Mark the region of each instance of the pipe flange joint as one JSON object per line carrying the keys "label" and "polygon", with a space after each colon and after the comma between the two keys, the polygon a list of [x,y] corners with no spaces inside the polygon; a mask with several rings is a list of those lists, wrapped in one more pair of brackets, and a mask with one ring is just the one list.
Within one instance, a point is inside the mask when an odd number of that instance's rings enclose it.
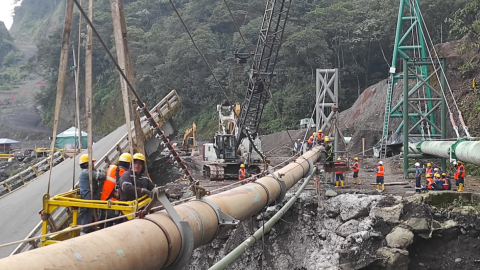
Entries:
{"label": "pipe flange joint", "polygon": [[454,142],[448,150],[449,152],[448,154],[450,155],[452,159],[457,159],[456,154],[455,152],[458,145],[463,142],[467,141],[471,141],[471,139],[469,138],[460,138],[462,139],[458,139],[455,143]]}
{"label": "pipe flange joint", "polygon": [[421,145],[426,141],[428,140],[423,140],[419,142],[416,146],[417,151],[421,154],[423,154],[423,152],[421,150]]}
{"label": "pipe flange joint", "polygon": [[268,169],[268,171],[273,178],[276,179],[280,186],[281,192],[280,190],[280,194],[275,200],[277,204],[282,202],[286,194],[286,190],[287,191],[285,182],[280,180],[275,174],[275,173]]}
{"label": "pipe flange joint", "polygon": [[194,246],[194,238],[193,231],[190,225],[187,221],[182,220],[166,196],[166,191],[164,186],[158,187],[152,190],[152,200],[146,208],[147,214],[155,202],[160,202],[164,207],[167,212],[170,216],[177,227],[180,233],[181,239],[181,247],[180,252],[178,256],[172,264],[164,269],[170,270],[181,269],[187,265],[191,256],[193,252]]}
{"label": "pipe flange joint", "polygon": [[218,220],[219,225],[222,226],[233,226],[237,225],[240,221],[232,217],[228,214],[222,211],[220,207],[217,204],[210,200],[204,197],[203,197],[198,200],[207,204],[213,208],[216,213]]}

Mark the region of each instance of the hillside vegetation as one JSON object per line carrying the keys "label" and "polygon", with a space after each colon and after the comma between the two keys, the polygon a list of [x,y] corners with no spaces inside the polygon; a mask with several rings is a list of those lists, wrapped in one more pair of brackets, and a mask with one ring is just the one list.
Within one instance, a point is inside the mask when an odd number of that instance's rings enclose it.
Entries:
{"label": "hillside vegetation", "polygon": [[[340,109],[348,108],[366,87],[386,78],[393,48],[399,0],[294,0],[276,67],[272,90],[278,113],[270,100],[265,109],[261,126],[263,134],[287,128],[296,128],[301,118],[309,117],[314,105],[315,69],[339,67],[340,71]],[[183,109],[175,117],[181,130],[195,120],[201,137],[207,138],[216,131],[215,105],[225,98],[192,44],[168,0],[124,0],[129,37],[136,76],[136,83],[141,95],[151,107],[171,90],[176,89],[182,97]],[[232,51],[245,48],[222,0],[176,0],[175,3],[198,45],[208,60],[231,101],[243,102],[249,65],[235,64]],[[97,40],[94,40],[94,90],[95,124],[98,132],[106,133],[124,121],[121,116],[118,75]],[[37,99],[44,109],[44,123],[52,121],[61,38],[60,25],[46,36],[35,35],[38,45],[37,60],[48,82]],[[478,2],[478,0],[422,0],[422,11],[434,42],[447,41],[456,36],[447,35],[451,28],[457,29],[471,17],[463,18],[451,14],[465,7],[466,2]],[[229,1],[229,5],[251,50],[255,47],[265,4],[264,0],[247,0],[243,1]],[[17,9],[14,24],[15,36],[20,36],[24,31],[43,32],[39,30],[25,30],[25,26],[33,24],[42,27],[46,14],[54,14],[65,1],[50,0],[42,9],[37,8],[39,0],[23,0],[22,6]],[[113,31],[109,1],[95,1],[94,24],[109,46],[113,48]],[[78,19],[74,19],[72,39],[76,40],[78,33]],[[32,12],[38,13],[35,18],[30,16]],[[79,63],[83,68],[83,59]],[[446,18],[452,19],[447,24]],[[68,116],[69,122],[74,117]],[[74,73],[70,70],[71,79]]]}

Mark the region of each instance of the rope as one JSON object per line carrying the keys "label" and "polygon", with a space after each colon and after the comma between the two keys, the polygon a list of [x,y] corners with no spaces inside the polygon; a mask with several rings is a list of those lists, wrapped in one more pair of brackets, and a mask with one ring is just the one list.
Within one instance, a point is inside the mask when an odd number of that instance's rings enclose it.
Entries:
{"label": "rope", "polygon": [[[86,227],[90,227],[92,226],[101,224],[105,222],[113,221],[115,220],[122,219],[129,216],[134,216],[137,214],[135,213],[130,213],[132,214],[128,214],[104,220],[105,221],[99,221],[85,225],[77,225],[76,227],[68,229],[63,230],[59,231],[62,233],[65,233],[75,231],[82,229]],[[58,231],[56,232],[50,233],[38,236],[12,242],[0,245],[0,249],[1,248],[8,246],[19,244],[26,242],[30,242],[30,241],[39,239],[47,237],[54,235],[56,235],[59,233]]]}
{"label": "rope", "polygon": [[138,106],[137,110],[142,111],[146,118],[148,120],[152,130],[156,133],[156,137],[161,140],[161,144],[167,148],[168,148],[173,158],[184,172],[185,174],[185,178],[188,178],[191,184],[196,183],[184,162],[179,156],[171,144],[169,139],[165,135],[165,133],[161,130],[159,125],[154,121],[153,117],[148,110],[145,103],[143,103],[135,88],[128,79],[109,49],[97,31],[92,22],[88,17],[83,9],[77,0],[72,0],[79,10],[82,15],[85,19],[87,23],[91,28],[96,37],[98,38],[102,46],[116,68],[127,84],[132,93],[136,97],[136,101]]}
{"label": "rope", "polygon": [[213,71],[206,58],[197,45],[184,21],[179,13],[172,0],[169,0],[169,1],[177,16],[181,22],[189,37],[192,43],[202,58],[209,70],[218,86],[223,93],[229,103],[232,104],[229,100],[228,96],[215,75]]}
{"label": "rope", "polygon": [[[446,74],[444,69],[442,65],[440,63],[440,69],[442,73],[445,78],[446,83],[453,101],[454,105],[456,108],[464,130],[467,137],[471,137],[468,131],[468,127],[465,124],[459,108],[450,85],[447,79],[446,78]],[[419,14],[417,15],[421,18],[431,45],[435,54],[435,56],[438,62],[440,60],[438,56],[438,54],[434,45],[427,27],[425,22],[423,18],[423,15],[420,9],[418,9]],[[433,63],[433,58],[431,53],[428,49],[429,56],[432,62],[433,67],[434,67],[437,78],[439,80],[438,76],[438,72],[436,70],[436,66],[434,62]],[[447,101],[444,92],[443,86],[440,84],[441,89],[446,103]],[[427,41],[425,35],[423,35],[423,39],[424,39],[427,45]],[[449,111],[450,114],[452,114],[449,107],[447,103],[447,107]],[[414,12],[417,12],[416,8]],[[459,137],[458,135],[457,138]]]}
{"label": "rope", "polygon": [[228,5],[226,0],[223,1],[226,7],[227,8],[233,22],[244,44],[246,49],[247,49],[249,53],[250,53],[254,52],[248,48],[250,47],[248,46],[246,41],[241,31],[240,30],[239,26],[238,26],[234,17]]}

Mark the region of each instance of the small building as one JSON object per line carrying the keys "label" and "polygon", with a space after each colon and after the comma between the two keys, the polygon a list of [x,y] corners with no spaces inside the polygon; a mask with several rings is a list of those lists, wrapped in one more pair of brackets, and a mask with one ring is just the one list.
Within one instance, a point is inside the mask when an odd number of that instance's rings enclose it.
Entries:
{"label": "small building", "polygon": [[22,142],[6,138],[0,138],[0,153],[8,154],[11,153],[12,145],[16,144],[20,144]]}
{"label": "small building", "polygon": [[[79,130],[74,127],[72,127],[68,129],[57,135],[56,141],[55,143],[55,147],[59,149],[77,149],[79,148],[80,134],[78,131]],[[86,149],[87,147],[87,133],[86,133],[82,131],[81,134],[82,149]]]}

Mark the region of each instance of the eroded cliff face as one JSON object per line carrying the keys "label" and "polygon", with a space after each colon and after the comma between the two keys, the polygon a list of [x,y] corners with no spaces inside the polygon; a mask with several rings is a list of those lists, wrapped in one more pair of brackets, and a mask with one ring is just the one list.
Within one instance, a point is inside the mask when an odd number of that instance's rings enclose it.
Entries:
{"label": "eroded cliff face", "polygon": [[[409,197],[356,194],[344,194],[333,197],[325,201],[318,208],[316,194],[312,191],[306,191],[288,212],[263,239],[258,239],[254,246],[227,268],[232,270],[275,269],[307,270],[323,269],[478,269],[480,256],[480,217],[475,207],[467,206],[452,209],[438,208],[425,203],[428,194]],[[207,269],[242,242],[262,225],[262,220],[267,220],[281,207],[277,205],[269,208],[261,214],[241,224],[228,235],[217,239],[211,243],[195,250],[187,269]]]}

